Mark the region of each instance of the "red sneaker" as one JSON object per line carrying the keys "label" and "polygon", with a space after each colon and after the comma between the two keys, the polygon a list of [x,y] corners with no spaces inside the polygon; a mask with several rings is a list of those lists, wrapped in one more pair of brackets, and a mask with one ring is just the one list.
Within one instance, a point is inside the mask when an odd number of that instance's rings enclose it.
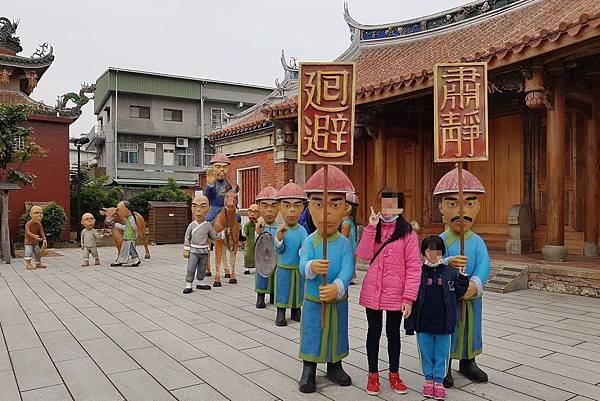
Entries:
{"label": "red sneaker", "polygon": [[399,373],[395,372],[397,373],[389,373],[389,380],[391,388],[397,393],[400,394],[406,394],[407,392],[407,387],[403,382],[399,376]]}
{"label": "red sneaker", "polygon": [[378,395],[380,391],[380,387],[379,374],[377,373],[369,373],[368,375],[367,390],[366,390],[369,395]]}

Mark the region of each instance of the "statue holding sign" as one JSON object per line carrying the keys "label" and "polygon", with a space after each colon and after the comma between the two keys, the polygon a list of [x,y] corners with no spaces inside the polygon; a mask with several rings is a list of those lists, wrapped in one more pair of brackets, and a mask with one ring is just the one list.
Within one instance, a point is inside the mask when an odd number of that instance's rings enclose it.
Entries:
{"label": "statue holding sign", "polygon": [[[300,272],[306,281],[304,300],[302,311],[300,349],[299,356],[303,361],[303,370],[298,389],[305,393],[315,392],[317,363],[327,363],[327,377],[335,383],[342,386],[351,386],[351,378],[343,369],[341,360],[347,356],[349,351],[348,328],[348,286],[354,274],[354,259],[352,246],[346,237],[339,233],[338,228],[345,216],[347,208],[346,193],[355,191],[349,178],[338,168],[330,166],[329,188],[326,197],[324,193],[324,167],[317,171],[306,183],[304,190],[309,195],[309,211],[318,230],[305,240],[300,251]],[[322,308],[323,304],[326,310],[324,323],[322,317]],[[323,249],[326,242],[327,258],[323,258]]]}
{"label": "statue holding sign", "polygon": [[[470,380],[477,382],[484,382],[488,380],[486,373],[478,367],[474,358],[482,352],[482,299],[483,287],[489,278],[490,270],[490,260],[485,242],[482,238],[470,230],[480,210],[479,196],[485,193],[485,189],[479,180],[466,170],[462,170],[464,203],[463,218],[460,217],[460,200],[458,187],[459,177],[457,167],[444,175],[435,187],[434,194],[441,196],[439,207],[447,228],[445,232],[440,235],[445,243],[447,257],[451,266],[463,270],[470,278],[469,286],[466,293],[458,304],[456,327],[451,339],[451,358],[460,360],[459,371]],[[446,388],[454,386],[450,365],[443,383]],[[462,224],[464,232],[464,253],[461,253],[460,234]]]}

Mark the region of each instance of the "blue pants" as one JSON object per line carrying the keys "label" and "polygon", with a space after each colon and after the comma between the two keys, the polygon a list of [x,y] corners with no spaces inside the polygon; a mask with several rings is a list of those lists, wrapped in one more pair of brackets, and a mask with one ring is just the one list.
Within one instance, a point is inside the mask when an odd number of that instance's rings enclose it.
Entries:
{"label": "blue pants", "polygon": [[423,373],[426,381],[432,380],[436,383],[442,383],[447,371],[449,362],[451,339],[451,334],[434,334],[419,332],[417,335],[417,342]]}

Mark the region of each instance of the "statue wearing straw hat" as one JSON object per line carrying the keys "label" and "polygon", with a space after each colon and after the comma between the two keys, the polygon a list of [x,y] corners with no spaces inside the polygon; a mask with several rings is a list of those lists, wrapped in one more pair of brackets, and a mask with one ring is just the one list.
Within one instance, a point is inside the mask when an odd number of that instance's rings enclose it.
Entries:
{"label": "statue wearing straw hat", "polygon": [[[488,378],[486,373],[477,366],[474,358],[482,352],[482,299],[483,287],[489,278],[490,270],[490,260],[486,244],[482,238],[470,230],[480,210],[479,196],[485,193],[485,189],[481,183],[474,175],[463,169],[462,173],[463,185],[463,218],[461,222],[460,213],[459,184],[458,170],[456,167],[441,178],[434,191],[434,195],[439,195],[441,199],[439,206],[446,228],[445,232],[440,235],[445,242],[448,265],[464,270],[470,279],[469,287],[466,293],[458,304],[457,319],[455,330],[452,336],[451,359],[459,359],[459,371],[470,380],[477,382],[487,382]],[[454,386],[450,363],[443,385],[448,388]],[[464,232],[464,256],[461,252],[461,224]]]}

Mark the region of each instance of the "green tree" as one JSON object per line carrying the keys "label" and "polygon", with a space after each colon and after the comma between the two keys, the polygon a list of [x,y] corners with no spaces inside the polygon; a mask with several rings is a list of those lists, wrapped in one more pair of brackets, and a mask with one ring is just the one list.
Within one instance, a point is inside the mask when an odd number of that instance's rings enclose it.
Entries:
{"label": "green tree", "polygon": [[[82,179],[81,198],[81,213],[92,213],[96,219],[97,222],[102,221],[103,217],[98,212],[103,208],[115,207],[119,201],[123,199],[123,190],[119,187],[111,187],[105,185],[109,178],[108,176],[95,177],[97,178],[86,179],[85,185]],[[77,200],[76,193],[76,187],[72,181],[71,190],[71,209],[74,213],[76,209]],[[76,216],[72,215],[72,227],[78,227],[80,230],[80,220],[81,216]],[[76,179],[76,174],[71,177]]]}
{"label": "green tree", "polygon": [[31,140],[32,129],[19,126],[26,121],[31,110],[30,106],[19,104],[15,105],[7,104],[0,105],[0,106],[0,181],[16,182],[25,185],[32,185],[34,177],[31,173],[22,171],[23,165],[30,159],[35,156],[45,156],[45,153],[41,147]]}
{"label": "green tree", "polygon": [[187,202],[191,201],[191,197],[182,190],[173,178],[169,178],[167,184],[161,188],[145,190],[134,195],[128,199],[136,211],[137,211],[144,216],[148,217],[148,202],[151,201],[176,202]]}
{"label": "green tree", "polygon": [[[59,204],[55,202],[52,202],[43,207],[43,214],[42,225],[48,241],[48,246],[52,247],[56,242],[60,240],[65,228],[67,217],[64,208]],[[30,220],[29,211],[30,207],[28,207],[20,219],[21,225],[21,238],[24,239],[24,227],[26,222]]]}

